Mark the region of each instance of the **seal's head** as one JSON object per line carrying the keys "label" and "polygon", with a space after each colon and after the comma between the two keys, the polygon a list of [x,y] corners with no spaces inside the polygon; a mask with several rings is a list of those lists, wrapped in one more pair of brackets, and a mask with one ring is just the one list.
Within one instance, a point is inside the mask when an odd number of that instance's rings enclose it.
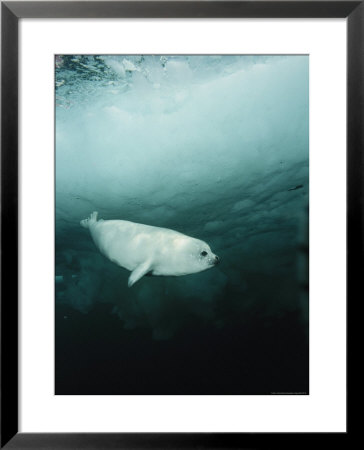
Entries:
{"label": "seal's head", "polygon": [[208,268],[212,267],[218,264],[220,261],[219,257],[211,251],[211,248],[204,242],[199,240],[200,244],[198,250],[198,257],[199,263]]}
{"label": "seal's head", "polygon": [[184,236],[179,236],[173,240],[173,247],[171,250],[173,255],[173,259],[175,259],[173,266],[180,274],[184,274],[195,273],[203,271],[213,267],[219,263],[219,257],[212,252],[211,249],[207,243],[201,240]]}

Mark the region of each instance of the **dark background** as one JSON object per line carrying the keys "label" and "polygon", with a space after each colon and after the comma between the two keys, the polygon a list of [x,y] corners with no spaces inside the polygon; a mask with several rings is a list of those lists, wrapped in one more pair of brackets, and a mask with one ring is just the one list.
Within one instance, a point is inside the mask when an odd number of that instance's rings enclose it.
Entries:
{"label": "dark background", "polygon": [[299,311],[287,313],[269,322],[252,314],[242,325],[238,317],[220,330],[192,319],[187,327],[171,340],[158,341],[151,339],[151,330],[124,330],[117,316],[110,314],[111,305],[98,304],[90,313],[82,314],[66,306],[56,305],[56,394],[195,394],[264,394],[281,393],[308,394],[308,336]]}

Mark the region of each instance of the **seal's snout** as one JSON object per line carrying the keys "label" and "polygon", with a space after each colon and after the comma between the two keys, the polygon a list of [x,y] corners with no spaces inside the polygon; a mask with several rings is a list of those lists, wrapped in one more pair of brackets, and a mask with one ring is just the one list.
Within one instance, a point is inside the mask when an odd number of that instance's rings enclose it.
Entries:
{"label": "seal's snout", "polygon": [[216,254],[215,257],[214,263],[215,265],[219,264],[220,260],[220,259]]}

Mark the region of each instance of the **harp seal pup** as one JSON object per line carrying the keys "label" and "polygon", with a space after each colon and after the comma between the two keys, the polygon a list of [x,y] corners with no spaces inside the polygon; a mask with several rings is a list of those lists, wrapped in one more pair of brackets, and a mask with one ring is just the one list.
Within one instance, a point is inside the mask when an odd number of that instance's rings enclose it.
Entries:
{"label": "harp seal pup", "polygon": [[173,230],[121,220],[97,220],[98,212],[93,212],[90,217],[79,222],[84,228],[88,228],[94,242],[101,253],[113,262],[131,272],[128,281],[129,288],[145,275],[180,276],[200,272],[213,267],[219,262],[219,258],[211,250],[208,244],[201,240],[193,238]]}

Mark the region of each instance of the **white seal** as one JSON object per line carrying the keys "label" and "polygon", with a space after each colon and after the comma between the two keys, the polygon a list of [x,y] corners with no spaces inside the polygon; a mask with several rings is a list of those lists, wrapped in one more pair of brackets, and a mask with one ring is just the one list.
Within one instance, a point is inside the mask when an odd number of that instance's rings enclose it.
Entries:
{"label": "white seal", "polygon": [[97,220],[98,212],[93,212],[89,218],[80,222],[82,226],[89,229],[94,242],[101,253],[113,262],[122,267],[131,271],[128,282],[129,288],[145,275],[180,276],[204,271],[214,266],[219,262],[219,258],[211,250],[208,244],[201,240],[193,238],[173,230],[120,220]]}

